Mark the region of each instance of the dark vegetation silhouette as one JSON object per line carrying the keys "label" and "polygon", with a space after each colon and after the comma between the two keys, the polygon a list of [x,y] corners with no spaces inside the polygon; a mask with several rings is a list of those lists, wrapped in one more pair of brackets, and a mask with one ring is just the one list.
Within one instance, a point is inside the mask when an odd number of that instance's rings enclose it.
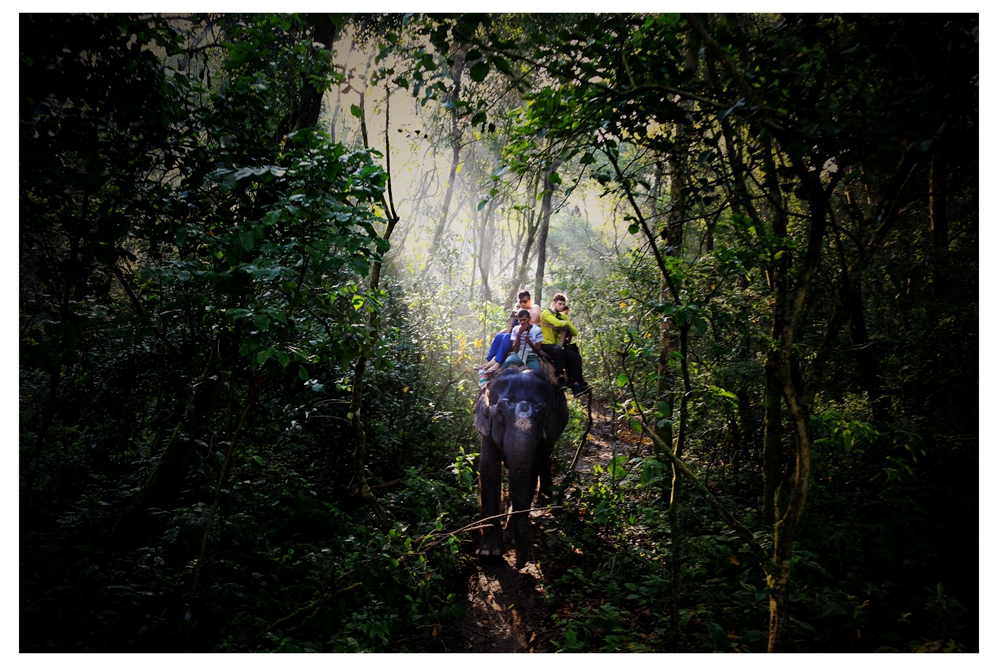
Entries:
{"label": "dark vegetation silhouette", "polygon": [[[469,14],[465,15],[19,15],[19,648],[24,652],[217,651],[654,651],[949,652],[979,650],[978,15]],[[480,385],[474,370],[521,290],[568,295],[593,402],[568,397],[569,423],[553,450],[555,508],[530,513],[533,562],[517,572],[510,543],[504,561],[478,563],[478,438],[472,409]]]}

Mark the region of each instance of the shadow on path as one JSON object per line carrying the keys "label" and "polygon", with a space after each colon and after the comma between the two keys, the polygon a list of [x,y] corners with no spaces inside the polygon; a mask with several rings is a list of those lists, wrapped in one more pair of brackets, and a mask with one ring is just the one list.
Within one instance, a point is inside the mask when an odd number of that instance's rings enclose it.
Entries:
{"label": "shadow on path", "polygon": [[549,644],[544,635],[543,626],[548,613],[542,577],[534,562],[518,571],[514,566],[515,554],[512,544],[506,543],[507,551],[502,558],[473,559],[473,568],[469,576],[464,605],[467,613],[454,623],[454,629],[460,634],[459,645],[454,651],[499,653],[521,652],[549,652]]}

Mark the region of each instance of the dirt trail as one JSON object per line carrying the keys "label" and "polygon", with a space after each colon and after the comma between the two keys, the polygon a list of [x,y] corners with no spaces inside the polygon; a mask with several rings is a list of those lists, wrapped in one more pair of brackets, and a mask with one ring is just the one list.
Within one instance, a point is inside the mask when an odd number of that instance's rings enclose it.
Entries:
{"label": "dirt trail", "polygon": [[[519,572],[514,567],[515,557],[510,530],[506,530],[503,535],[507,550],[503,558],[484,562],[469,554],[468,560],[471,568],[464,602],[466,613],[453,624],[449,633],[450,651],[507,653],[553,652],[556,648],[549,641],[552,609],[549,600],[545,598],[545,582],[542,571],[532,562]],[[597,463],[605,468],[612,455],[610,414],[601,406],[593,403],[593,427],[576,467],[580,476],[576,486],[587,487]],[[561,441],[556,453],[561,469],[568,469],[579,442]],[[533,511],[531,517],[535,539],[535,551],[543,566],[544,551],[538,545],[537,532],[543,529],[543,511]],[[635,443],[620,441],[617,447],[619,453],[633,454]]]}

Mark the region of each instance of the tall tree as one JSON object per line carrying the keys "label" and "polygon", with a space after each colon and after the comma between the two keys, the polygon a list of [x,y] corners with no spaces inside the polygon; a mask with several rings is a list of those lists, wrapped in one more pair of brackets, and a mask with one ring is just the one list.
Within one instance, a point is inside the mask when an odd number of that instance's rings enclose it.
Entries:
{"label": "tall tree", "polygon": [[[774,523],[773,550],[762,564],[772,593],[770,650],[785,649],[789,616],[789,582],[793,540],[802,519],[811,471],[811,436],[808,425],[829,354],[850,312],[862,272],[888,235],[910,193],[911,181],[926,163],[924,148],[936,142],[961,93],[972,83],[964,79],[938,97],[929,97],[925,88],[906,88],[928,62],[919,58],[902,77],[872,88],[870,72],[879,72],[880,56],[892,50],[872,47],[887,41],[900,46],[921,33],[925,24],[894,23],[894,32],[885,32],[876,18],[847,22],[840,17],[718,17],[661,15],[648,17],[617,16],[597,23],[586,19],[557,36],[532,34],[534,51],[522,59],[547,71],[556,82],[532,94],[527,122],[553,139],[573,141],[578,150],[601,150],[614,168],[601,179],[632,195],[638,181],[617,158],[621,141],[654,146],[662,141],[649,124],[700,122],[706,133],[699,163],[708,167],[720,152],[729,165],[721,184],[725,203],[737,214],[728,216],[741,236],[734,246],[717,248],[714,230],[707,228],[706,245],[719,257],[719,275],[749,268],[734,255],[747,253],[769,273],[771,338],[766,374],[766,478],[764,504]],[[825,251],[832,222],[828,212],[845,185],[875,165],[884,175],[869,211],[849,234],[850,244],[836,276],[838,299],[820,335],[810,337],[806,309],[819,276],[826,275]],[[664,315],[675,316],[684,335],[718,291],[698,293],[682,281],[680,266],[655,248],[656,234],[635,204],[632,231],[646,238],[673,299],[661,308]],[[706,65],[703,75],[689,75],[683,41],[701,42]],[[898,125],[887,111],[924,103],[930,104]],[[933,37],[940,44],[969,37],[964,26],[950,22],[939,28],[962,36]],[[781,402],[792,427],[788,461],[784,464]],[[499,38],[486,44],[497,57],[516,57],[509,43]],[[805,374],[799,356],[802,343],[814,350]],[[682,180],[676,179],[674,196],[683,198]],[[793,204],[783,202],[784,192],[794,192]],[[870,142],[870,135],[891,139]]]}

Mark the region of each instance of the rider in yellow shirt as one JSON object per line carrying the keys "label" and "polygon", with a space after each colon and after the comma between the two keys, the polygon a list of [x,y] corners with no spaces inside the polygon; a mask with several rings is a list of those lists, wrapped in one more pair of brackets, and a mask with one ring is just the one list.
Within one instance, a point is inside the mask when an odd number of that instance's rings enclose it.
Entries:
{"label": "rider in yellow shirt", "polygon": [[559,380],[559,386],[565,391],[568,387],[564,377],[566,368],[571,382],[571,387],[574,395],[579,396],[590,390],[583,377],[581,359],[580,355],[573,349],[564,349],[558,344],[561,332],[566,329],[572,337],[578,336],[578,330],[563,313],[566,307],[566,296],[562,293],[558,293],[553,296],[550,308],[542,311],[540,324],[543,336],[542,350],[552,357]]}

